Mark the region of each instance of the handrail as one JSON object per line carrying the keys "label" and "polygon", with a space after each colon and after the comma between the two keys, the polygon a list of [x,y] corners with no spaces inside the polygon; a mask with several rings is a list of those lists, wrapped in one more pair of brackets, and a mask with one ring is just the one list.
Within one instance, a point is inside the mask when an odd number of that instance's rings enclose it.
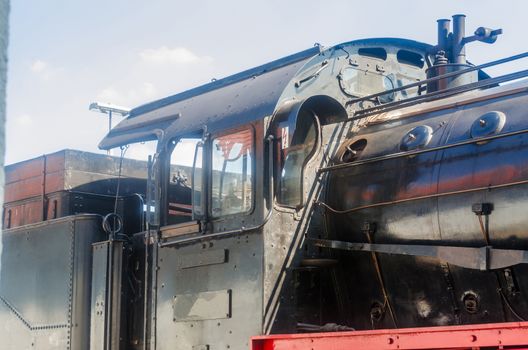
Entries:
{"label": "handrail", "polygon": [[441,90],[422,95],[411,97],[407,99],[376,106],[354,112],[354,116],[347,119],[349,121],[362,119],[371,115],[392,110],[407,107],[419,103],[440,99],[464,92],[475,90],[480,88],[487,87],[510,81],[528,77],[528,70],[523,70],[513,73],[507,74],[497,77],[491,78],[476,82],[454,87],[449,89]]}
{"label": "handrail", "polygon": [[472,144],[477,144],[499,139],[524,134],[528,133],[528,129],[521,129],[516,131],[470,139],[457,142],[429,148],[408,151],[389,154],[355,161],[354,162],[342,163],[320,168],[316,171],[320,174],[331,171],[373,163],[388,160],[407,157],[411,157],[419,155],[462,146]]}
{"label": "handrail", "polygon": [[346,106],[348,106],[360,102],[370,100],[377,97],[404,90],[414,87],[423,85],[428,83],[437,81],[443,79],[452,77],[464,74],[470,72],[494,66],[528,57],[528,51],[523,53],[519,54],[500,59],[483,64],[471,67],[457,71],[448,73],[416,82],[399,87],[365,96],[360,98],[356,98],[346,102]]}

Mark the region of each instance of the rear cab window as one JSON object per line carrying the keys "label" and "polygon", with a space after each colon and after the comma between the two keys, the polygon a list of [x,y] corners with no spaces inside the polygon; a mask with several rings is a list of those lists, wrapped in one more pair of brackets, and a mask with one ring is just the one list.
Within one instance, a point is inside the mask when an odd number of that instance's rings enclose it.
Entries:
{"label": "rear cab window", "polygon": [[252,127],[247,127],[242,129],[219,136],[212,139],[211,160],[211,192],[210,213],[211,217],[216,218],[231,215],[251,212],[254,200],[254,131]]}

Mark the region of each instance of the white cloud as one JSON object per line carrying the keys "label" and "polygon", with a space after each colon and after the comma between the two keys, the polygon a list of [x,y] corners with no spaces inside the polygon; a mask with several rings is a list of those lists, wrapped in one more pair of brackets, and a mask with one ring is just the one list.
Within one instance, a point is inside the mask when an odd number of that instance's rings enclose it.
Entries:
{"label": "white cloud", "polygon": [[48,64],[45,62],[41,60],[35,60],[31,65],[30,67],[31,71],[35,72],[36,73],[42,73],[48,69]]}
{"label": "white cloud", "polygon": [[39,59],[35,59],[30,65],[29,68],[35,75],[44,80],[49,80],[52,78],[54,78],[64,70],[59,67],[55,67],[51,65],[47,62]]}
{"label": "white cloud", "polygon": [[153,83],[148,82],[144,82],[142,91],[143,95],[147,98],[151,98],[157,95],[157,90]]}
{"label": "white cloud", "polygon": [[135,106],[139,103],[142,103],[159,97],[157,88],[151,82],[145,82],[137,86],[124,88],[118,88],[111,86],[104,88],[97,96],[97,100],[103,102],[115,104],[119,104],[131,107]]}
{"label": "white cloud", "polygon": [[29,115],[27,114],[23,114],[16,117],[15,118],[15,122],[17,126],[22,127],[27,127],[32,125],[34,121],[33,122],[33,118]]}
{"label": "white cloud", "polygon": [[183,47],[169,48],[167,46],[163,46],[156,49],[147,49],[140,52],[140,58],[144,61],[149,63],[162,64],[168,63],[177,64],[207,63],[212,61],[212,58],[209,56],[200,56],[194,53],[188,49]]}
{"label": "white cloud", "polygon": [[106,102],[118,101],[122,99],[123,98],[119,92],[113,87],[108,87],[104,89],[98,94],[97,99]]}

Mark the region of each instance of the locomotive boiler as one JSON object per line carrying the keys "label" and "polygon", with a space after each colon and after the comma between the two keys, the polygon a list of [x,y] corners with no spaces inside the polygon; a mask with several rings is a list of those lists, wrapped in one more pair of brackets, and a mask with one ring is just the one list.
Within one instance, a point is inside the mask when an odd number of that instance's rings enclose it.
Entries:
{"label": "locomotive boiler", "polygon": [[[477,66],[466,61],[465,46],[474,40],[492,44],[502,32],[482,27],[466,37],[463,14],[448,20],[438,20],[438,44],[430,45],[404,39],[385,38],[357,40],[327,48],[318,46],[273,62],[133,109],[98,145],[103,149],[121,147],[121,158],[67,151],[7,169],[9,199],[4,207],[3,249],[0,282],[0,338],[7,349],[247,349],[251,336],[280,333],[325,332],[524,321],[528,314],[528,235],[525,231],[528,194],[528,123],[525,116],[528,94],[527,70],[490,78],[482,69],[526,57],[526,53]],[[124,160],[127,145],[149,141],[156,143],[156,151],[145,161]]]}

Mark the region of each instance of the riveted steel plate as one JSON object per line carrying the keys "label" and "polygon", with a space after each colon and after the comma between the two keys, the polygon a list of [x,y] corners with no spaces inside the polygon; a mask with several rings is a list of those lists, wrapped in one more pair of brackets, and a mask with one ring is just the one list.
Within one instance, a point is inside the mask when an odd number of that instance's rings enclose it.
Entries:
{"label": "riveted steel plate", "polygon": [[187,294],[175,296],[173,301],[174,317],[174,321],[178,322],[183,321],[192,321],[218,319],[231,318],[231,290],[222,290],[220,291],[212,291],[193,294]]}
{"label": "riveted steel plate", "polygon": [[91,310],[90,349],[104,349],[105,343],[106,309],[107,297],[107,279],[108,257],[109,245],[105,242],[101,243],[93,244],[93,257],[92,280],[92,284],[91,289],[92,293],[91,300]]}
{"label": "riveted steel plate", "polygon": [[104,237],[101,228],[99,215],[77,215],[35,224],[23,226],[4,231],[2,235],[3,250],[1,255],[0,288],[0,349],[72,349],[87,350],[89,346],[90,289],[92,256],[90,248],[92,243]]}

